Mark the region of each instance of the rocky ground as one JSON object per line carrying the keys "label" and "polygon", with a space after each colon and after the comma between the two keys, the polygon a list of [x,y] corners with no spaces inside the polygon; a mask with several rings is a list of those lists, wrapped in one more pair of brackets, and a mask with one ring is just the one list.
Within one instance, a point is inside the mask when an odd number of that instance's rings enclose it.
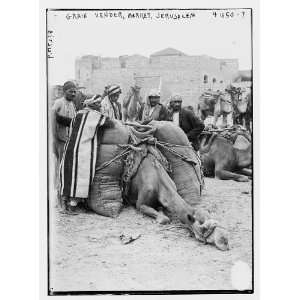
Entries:
{"label": "rocky ground", "polygon": [[[50,286],[52,291],[88,291],[179,290],[207,290],[234,289],[231,278],[232,266],[239,261],[245,262],[252,269],[252,243],[251,182],[241,183],[206,178],[206,188],[203,195],[201,206],[206,208],[230,232],[230,251],[223,252],[211,246],[202,244],[188,234],[187,230],[174,228],[169,225],[159,225],[152,219],[141,214],[132,207],[126,207],[117,219],[103,217],[93,213],[83,213],[73,216],[58,213],[56,209],[51,209],[50,228]],[[131,243],[123,244],[120,238],[121,236],[138,238]]]}

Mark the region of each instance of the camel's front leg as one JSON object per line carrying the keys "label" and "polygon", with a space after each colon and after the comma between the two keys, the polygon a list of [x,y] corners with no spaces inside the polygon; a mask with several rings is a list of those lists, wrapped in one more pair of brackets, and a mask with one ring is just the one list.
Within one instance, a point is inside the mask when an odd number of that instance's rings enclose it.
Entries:
{"label": "camel's front leg", "polygon": [[229,125],[229,116],[232,114],[224,113],[223,112],[222,119],[222,127],[225,128]]}
{"label": "camel's front leg", "polygon": [[153,208],[146,205],[141,205],[140,207],[140,211],[146,215],[151,216],[149,217],[155,218],[158,223],[161,224],[165,224],[170,223],[170,219],[161,211],[159,212],[154,209]]}
{"label": "camel's front leg", "polygon": [[220,114],[216,113],[215,112],[213,120],[213,124],[216,128],[217,124],[216,126],[219,116],[219,115]]}
{"label": "camel's front leg", "polygon": [[253,172],[252,169],[244,168],[240,170],[239,169],[239,173],[247,176],[252,177]]}
{"label": "camel's front leg", "polygon": [[203,122],[208,116],[208,115],[207,111],[199,109],[198,114],[200,117]]}
{"label": "camel's front leg", "polygon": [[228,122],[227,117],[228,119],[228,115],[227,114],[223,114],[222,117],[222,126],[223,128],[227,127]]}
{"label": "camel's front leg", "polygon": [[216,177],[223,180],[234,180],[240,182],[245,182],[249,181],[248,177],[243,175],[238,174],[222,169],[217,169],[215,172]]}
{"label": "camel's front leg", "polygon": [[166,217],[162,211],[159,212],[152,207],[149,205],[151,205],[155,202],[153,198],[153,193],[151,189],[145,189],[139,193],[138,198],[136,205],[136,208],[146,215],[151,217],[155,219],[160,224],[166,224],[170,222],[170,220],[167,216]]}

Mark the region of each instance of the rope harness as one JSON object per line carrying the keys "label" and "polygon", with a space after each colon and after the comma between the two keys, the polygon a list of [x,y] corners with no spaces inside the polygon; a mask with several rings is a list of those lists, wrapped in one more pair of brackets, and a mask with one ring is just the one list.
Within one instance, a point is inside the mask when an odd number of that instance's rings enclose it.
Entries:
{"label": "rope harness", "polygon": [[99,171],[107,167],[117,160],[127,156],[131,151],[142,151],[142,149],[140,148],[138,148],[132,145],[128,144],[129,145],[117,145],[120,147],[125,147],[125,150],[124,150],[119,154],[115,156],[115,157],[108,161],[101,164],[97,169],[96,167],[96,171]]}
{"label": "rope harness", "polygon": [[244,136],[250,143],[251,141],[251,136],[247,129],[243,128],[244,127],[237,125],[235,125],[230,127],[222,129],[218,129],[208,128],[208,130],[204,130],[200,135],[200,136],[209,135],[215,134],[215,136],[219,136],[224,138],[231,142],[233,144],[235,141],[237,136],[240,135]]}
{"label": "rope harness", "polygon": [[[169,152],[186,162],[192,165],[194,171],[198,180],[200,189],[200,195],[202,192],[202,188],[204,185],[202,166],[203,166],[201,159],[191,145],[179,145],[167,143],[165,142],[157,141],[156,144],[164,149]],[[196,157],[197,161],[196,162],[188,157],[182,154],[177,152],[177,151],[171,148],[176,147],[191,149],[194,153]],[[196,167],[197,163],[198,161],[198,163],[200,167],[200,177],[196,169]]]}
{"label": "rope harness", "polygon": [[[126,195],[129,189],[129,184],[131,179],[133,178],[137,171],[139,166],[142,162],[149,152],[159,161],[168,173],[172,172],[171,166],[160,150],[165,150],[182,160],[190,164],[193,168],[195,172],[199,183],[200,189],[200,195],[204,185],[202,165],[203,166],[200,158],[195,151],[191,145],[181,145],[164,142],[158,140],[150,134],[146,138],[140,139],[135,135],[135,131],[131,130],[131,128],[129,125],[129,144],[121,145],[122,144],[116,145],[124,149],[123,151],[108,161],[100,165],[95,171],[99,171],[110,166],[113,162],[123,160],[125,166],[122,178],[123,187],[123,191]],[[192,159],[189,157],[175,150],[177,148],[183,148],[193,150],[197,160]],[[200,167],[200,174],[198,174],[196,167],[198,163]],[[136,161],[137,157],[136,154],[139,153],[139,161],[137,165]],[[151,150],[151,148],[146,146],[153,146],[154,150]],[[154,131],[152,129],[151,133]]]}

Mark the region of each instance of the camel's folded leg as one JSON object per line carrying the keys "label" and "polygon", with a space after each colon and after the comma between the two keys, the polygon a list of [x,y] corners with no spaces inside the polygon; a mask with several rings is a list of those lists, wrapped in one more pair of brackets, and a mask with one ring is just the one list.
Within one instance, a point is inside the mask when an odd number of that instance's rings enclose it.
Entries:
{"label": "camel's folded leg", "polygon": [[218,170],[216,170],[215,173],[216,177],[223,180],[234,180],[240,182],[245,182],[249,181],[248,177],[243,175],[237,174],[226,170],[220,169]]}
{"label": "camel's folded leg", "polygon": [[159,212],[152,208],[152,207],[145,205],[141,205],[140,208],[139,208],[142,213],[156,219],[158,223],[162,224],[166,224],[170,222],[170,220],[167,216],[166,217],[162,211]]}
{"label": "camel's folded leg", "polygon": [[252,177],[253,171],[252,173],[252,169],[244,168],[240,170],[239,169],[239,173],[247,176]]}

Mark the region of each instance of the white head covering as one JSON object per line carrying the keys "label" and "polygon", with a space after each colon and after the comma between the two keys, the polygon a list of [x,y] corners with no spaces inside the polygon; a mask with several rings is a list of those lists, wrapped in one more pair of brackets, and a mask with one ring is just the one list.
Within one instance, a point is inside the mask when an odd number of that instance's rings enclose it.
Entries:
{"label": "white head covering", "polygon": [[171,96],[170,101],[170,102],[177,101],[182,101],[182,97],[179,93],[175,93]]}
{"label": "white head covering", "polygon": [[121,89],[119,85],[113,85],[109,87],[107,91],[107,95],[110,96],[114,94],[121,93]]}
{"label": "white head covering", "polygon": [[146,98],[146,101],[144,109],[143,108],[142,120],[144,120],[148,118],[150,114],[151,107],[149,97],[160,97],[160,91],[157,89],[151,89],[148,94]]}
{"label": "white head covering", "polygon": [[83,102],[83,106],[85,107],[94,105],[100,103],[102,101],[102,97],[98,94],[95,95],[91,98],[87,99]]}
{"label": "white head covering", "polygon": [[148,98],[151,97],[160,97],[160,91],[157,89],[152,89],[149,91]]}

